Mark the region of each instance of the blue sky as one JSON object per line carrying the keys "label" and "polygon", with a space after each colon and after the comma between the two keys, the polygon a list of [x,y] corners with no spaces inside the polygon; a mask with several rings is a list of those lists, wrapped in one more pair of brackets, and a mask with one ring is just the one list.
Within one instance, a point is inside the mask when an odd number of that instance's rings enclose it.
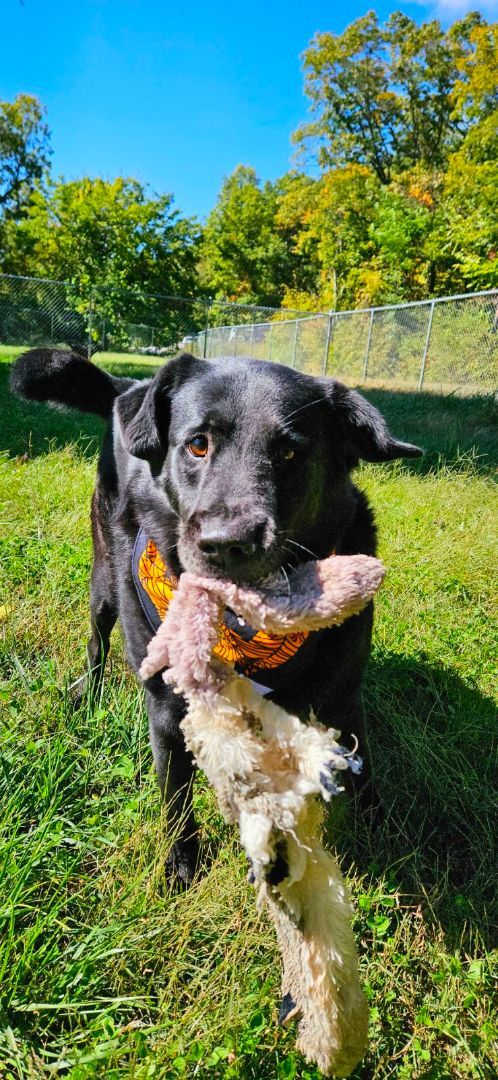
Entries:
{"label": "blue sky", "polygon": [[[328,3],[315,0],[265,0],[226,3],[190,1],[184,8],[180,0],[72,0],[2,0],[3,53],[0,69],[0,98],[11,98],[20,91],[36,93],[47,107],[54,151],[53,169],[71,179],[83,175],[134,175],[157,190],[174,192],[178,207],[188,214],[205,215],[215,202],[222,180],[239,163],[252,164],[262,178],[275,178],[289,167],[291,133],[307,113],[299,56],[316,30],[339,31],[373,5],[382,18],[398,7],[419,20],[438,13],[446,23],[476,5],[463,0],[421,0],[417,3]],[[487,0],[482,6],[488,15],[498,11],[498,0]]]}

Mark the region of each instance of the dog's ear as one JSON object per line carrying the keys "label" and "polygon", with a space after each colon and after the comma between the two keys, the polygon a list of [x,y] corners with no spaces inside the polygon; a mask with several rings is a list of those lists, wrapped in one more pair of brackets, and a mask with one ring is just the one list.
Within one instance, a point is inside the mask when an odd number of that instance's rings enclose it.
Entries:
{"label": "dog's ear", "polygon": [[122,441],[127,451],[134,456],[149,462],[153,470],[160,468],[167,452],[171,404],[172,398],[181,385],[206,365],[205,361],[199,360],[189,354],[181,354],[162,368],[152,380],[135,386],[118,397],[115,406]]}
{"label": "dog's ear", "polygon": [[398,440],[391,435],[384,419],[379,411],[360,394],[335,381],[323,380],[321,386],[325,386],[327,397],[334,410],[334,415],[340,425],[348,464],[354,466],[361,459],[371,462],[385,462],[400,458],[413,458],[423,455],[423,450],[412,444]]}

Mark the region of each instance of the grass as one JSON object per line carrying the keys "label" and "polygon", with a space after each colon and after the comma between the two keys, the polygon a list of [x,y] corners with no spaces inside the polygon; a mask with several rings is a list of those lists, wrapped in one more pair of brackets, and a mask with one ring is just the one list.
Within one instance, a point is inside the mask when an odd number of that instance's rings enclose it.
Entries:
{"label": "grass", "polygon": [[[153,777],[142,698],[124,664],[118,633],[102,698],[95,708],[73,715],[67,687],[83,670],[90,552],[88,510],[101,425],[98,420],[24,405],[7,396],[7,372],[14,350],[2,350],[0,420],[5,452],[0,459],[1,540],[0,665],[2,677],[0,890],[1,944],[0,1077],[4,1080],[61,1076],[76,1080],[92,1077],[176,1080],[182,1077],[252,1080],[313,1079],[319,1075],[295,1053],[292,1033],[282,1033],[276,1022],[279,993],[278,959],[270,926],[257,911],[235,834],[222,823],[209,789],[199,777],[195,795],[197,810],[214,861],[188,894],[174,895],[165,887],[162,869],[169,843]],[[351,809],[331,833],[356,900],[355,924],[362,976],[371,1007],[370,1047],[355,1080],[440,1080],[495,1077],[498,1063],[492,992],[497,956],[491,950],[497,879],[492,847],[496,808],[493,795],[492,607],[496,556],[493,543],[493,416],[491,400],[396,393],[369,390],[397,434],[427,447],[421,463],[362,468],[357,479],[367,491],[381,521],[381,553],[390,571],[378,603],[374,648],[365,688],[373,760],[383,814],[374,824]],[[110,356],[106,363],[125,374],[126,360]],[[140,361],[140,375],[152,369]]]}

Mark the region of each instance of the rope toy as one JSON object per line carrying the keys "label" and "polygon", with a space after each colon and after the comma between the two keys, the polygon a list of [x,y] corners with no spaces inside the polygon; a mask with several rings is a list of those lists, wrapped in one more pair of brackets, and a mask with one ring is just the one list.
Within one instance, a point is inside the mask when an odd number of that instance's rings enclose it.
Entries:
{"label": "rope toy", "polygon": [[221,580],[183,573],[166,616],[149,646],[139,674],[145,680],[164,668],[163,679],[185,697],[189,708],[181,725],[186,744],[214,788],[225,820],[239,825],[241,842],[251,863],[250,879],[258,889],[258,907],[265,902],[274,923],[283,964],[281,1021],[298,1018],[298,1046],[308,1061],[315,1062],[323,1073],[347,1077],[366,1051],[368,1018],[367,1003],[360,986],[355,943],[351,927],[352,905],[336,861],[322,846],[320,838],[322,812],[317,795],[326,801],[343,789],[338,780],[347,768],[356,773],[361,767],[361,759],[338,744],[339,733],[319,725],[313,716],[307,725],[261,695],[249,681],[213,655],[224,610],[228,606],[254,628],[277,634],[321,629],[341,623],[363,609],[379,588],[386,570],[377,559],[365,555],[335,556],[304,564],[292,572],[286,581],[272,582],[257,590]]}

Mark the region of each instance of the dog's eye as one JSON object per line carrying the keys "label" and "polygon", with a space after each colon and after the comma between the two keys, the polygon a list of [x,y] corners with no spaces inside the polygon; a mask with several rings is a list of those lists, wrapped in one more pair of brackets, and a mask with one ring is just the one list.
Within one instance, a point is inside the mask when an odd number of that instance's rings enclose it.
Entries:
{"label": "dog's eye", "polygon": [[295,456],[295,449],[288,445],[280,446],[278,454],[280,461],[284,462],[288,462],[292,460]]}
{"label": "dog's eye", "polygon": [[207,456],[208,450],[208,438],[204,435],[200,434],[195,436],[186,444],[189,451],[193,456],[198,458]]}

